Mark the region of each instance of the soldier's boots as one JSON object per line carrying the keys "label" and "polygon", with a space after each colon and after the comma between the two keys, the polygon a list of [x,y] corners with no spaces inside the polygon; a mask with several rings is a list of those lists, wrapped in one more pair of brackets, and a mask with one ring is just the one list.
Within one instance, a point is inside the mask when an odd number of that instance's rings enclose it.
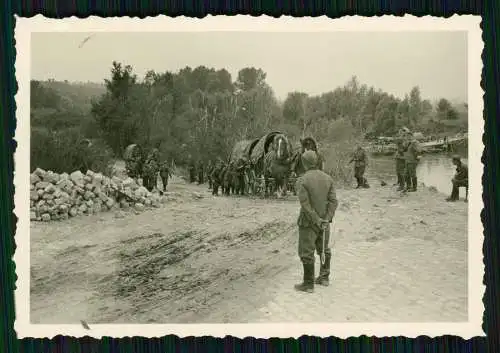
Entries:
{"label": "soldier's boots", "polygon": [[325,263],[321,265],[320,270],[319,276],[316,278],[315,283],[319,285],[325,286],[329,286],[330,265],[331,261],[331,255],[329,255],[325,254]]}
{"label": "soldier's boots", "polygon": [[303,277],[303,281],[301,284],[297,284],[294,286],[295,290],[309,293],[313,293],[314,291],[314,264],[303,264],[303,269],[304,273]]}

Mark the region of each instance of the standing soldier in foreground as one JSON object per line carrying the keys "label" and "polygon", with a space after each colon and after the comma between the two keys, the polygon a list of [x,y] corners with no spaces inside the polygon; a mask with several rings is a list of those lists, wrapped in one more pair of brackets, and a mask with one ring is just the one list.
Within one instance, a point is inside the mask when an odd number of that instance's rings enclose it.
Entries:
{"label": "standing soldier in foreground", "polygon": [[405,169],[406,177],[405,175],[406,183],[406,191],[413,192],[417,191],[417,180],[416,169],[419,159],[419,149],[417,141],[413,138],[413,134],[409,131],[406,134],[406,145],[404,154],[405,162]]}
{"label": "standing soldier in foreground", "polygon": [[456,173],[452,180],[452,192],[450,197],[446,199],[446,201],[453,202],[459,200],[459,187],[466,187],[466,197],[464,201],[467,202],[468,198],[468,169],[467,165],[463,163],[458,155],[454,155],[452,159],[453,164],[456,166]]}
{"label": "standing soldier in foreground", "polygon": [[398,189],[396,190],[400,191],[404,190],[405,186],[405,182],[406,178],[405,173],[405,166],[404,147],[404,143],[402,139],[398,139],[397,142],[397,149],[395,153],[396,170],[397,178]]}
{"label": "standing soldier in foreground", "polygon": [[[327,174],[317,169],[318,157],[314,151],[306,151],[301,156],[303,165],[306,171],[298,180],[296,187],[301,207],[299,217],[297,222],[299,229],[299,242],[298,253],[303,265],[303,283],[295,285],[295,290],[311,293],[314,291],[314,284],[329,286],[329,281],[331,254],[331,250],[329,246],[330,228],[338,203],[335,192],[333,179]],[[315,258],[315,249],[321,257],[321,264],[319,277],[314,280]]]}
{"label": "standing soldier in foreground", "polygon": [[367,162],[367,158],[365,150],[359,144],[354,152],[353,156],[349,162],[350,165],[354,160],[354,175],[357,181],[357,188],[363,187],[368,188],[367,180],[364,176],[365,171]]}

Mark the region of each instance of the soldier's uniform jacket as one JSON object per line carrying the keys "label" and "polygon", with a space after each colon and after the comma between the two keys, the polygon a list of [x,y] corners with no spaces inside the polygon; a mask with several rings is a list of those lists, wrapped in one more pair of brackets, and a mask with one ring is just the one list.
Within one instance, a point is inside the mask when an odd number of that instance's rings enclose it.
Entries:
{"label": "soldier's uniform jacket", "polygon": [[354,152],[352,160],[355,162],[355,166],[359,167],[367,165],[366,164],[366,154],[364,150],[365,149],[358,149]]}
{"label": "soldier's uniform jacket", "polygon": [[411,140],[408,144],[404,153],[404,157],[407,163],[417,163],[418,161],[419,148],[418,143],[416,140]]}
{"label": "soldier's uniform jacket", "polygon": [[144,173],[148,176],[153,176],[159,171],[159,167],[158,163],[155,159],[154,157],[150,157],[146,162],[144,166]]}
{"label": "soldier's uniform jacket", "polygon": [[324,220],[331,222],[334,216],[338,203],[336,196],[333,179],[327,174],[317,169],[310,169],[296,181],[296,188],[301,207],[297,223],[299,227],[310,227],[318,231],[321,231],[321,222]]}
{"label": "soldier's uniform jacket", "polygon": [[404,153],[405,153],[405,149],[404,145],[402,141],[398,141],[397,145],[397,149],[395,155],[395,159],[402,160],[406,159],[405,158]]}
{"label": "soldier's uniform jacket", "polygon": [[468,169],[467,165],[461,162],[460,163],[456,168],[455,180],[458,181],[464,181],[464,182],[468,181]]}
{"label": "soldier's uniform jacket", "polygon": [[209,161],[207,165],[206,171],[208,176],[212,176],[211,175],[212,172],[214,167],[211,161]]}
{"label": "soldier's uniform jacket", "polygon": [[171,177],[172,175],[170,169],[170,168],[167,161],[166,161],[162,163],[161,164],[159,168],[160,174],[163,177]]}
{"label": "soldier's uniform jacket", "polygon": [[218,163],[212,169],[211,177],[214,181],[220,184],[221,184],[224,170],[224,166],[222,164]]}

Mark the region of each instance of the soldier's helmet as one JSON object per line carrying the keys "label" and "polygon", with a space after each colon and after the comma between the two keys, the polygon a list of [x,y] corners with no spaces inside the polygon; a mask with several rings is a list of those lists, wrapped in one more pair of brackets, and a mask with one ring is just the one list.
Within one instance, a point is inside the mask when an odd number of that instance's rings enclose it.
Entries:
{"label": "soldier's helmet", "polygon": [[317,165],[318,161],[318,157],[316,153],[313,151],[305,151],[301,156],[304,167],[305,167],[308,169],[312,167],[313,166]]}
{"label": "soldier's helmet", "polygon": [[453,155],[452,157],[452,161],[460,162],[461,160],[460,156],[457,155]]}
{"label": "soldier's helmet", "polygon": [[302,138],[301,142],[304,149],[308,149],[316,151],[317,149],[317,145],[315,140],[311,137],[307,137],[303,139]]}

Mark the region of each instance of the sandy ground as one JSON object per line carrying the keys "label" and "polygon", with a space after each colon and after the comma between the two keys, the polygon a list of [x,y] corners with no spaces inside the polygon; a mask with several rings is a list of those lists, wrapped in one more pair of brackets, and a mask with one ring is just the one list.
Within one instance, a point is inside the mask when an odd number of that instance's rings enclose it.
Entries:
{"label": "sandy ground", "polygon": [[51,223],[31,223],[31,323],[79,323],[81,319],[90,323],[215,323],[335,321],[467,321],[467,203],[444,203],[445,196],[423,188],[416,193],[402,195],[390,186],[377,186],[364,190],[338,190],[339,205],[331,244],[334,252],[330,287],[317,287],[314,294],[294,292],[293,285],[301,280],[302,268],[297,255],[297,229],[298,201],[291,195],[285,200],[267,200],[244,197],[213,197],[206,186],[189,185],[176,178],[169,187],[170,200],[163,208],[147,211],[141,214],[112,212]]}

